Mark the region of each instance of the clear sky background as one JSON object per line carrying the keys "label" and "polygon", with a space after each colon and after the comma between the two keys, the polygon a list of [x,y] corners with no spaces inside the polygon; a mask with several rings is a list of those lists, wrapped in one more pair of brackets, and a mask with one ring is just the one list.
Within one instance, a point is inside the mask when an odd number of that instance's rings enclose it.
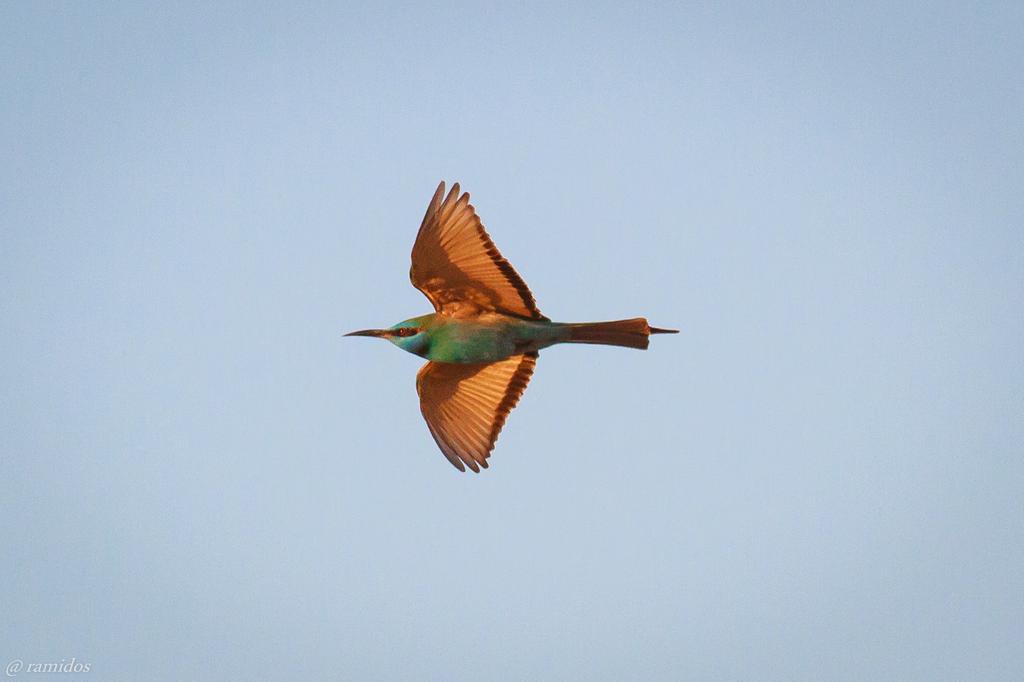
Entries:
{"label": "clear sky background", "polygon": [[[0,657],[6,662],[88,661],[95,679],[323,678],[442,679],[1006,679],[1024,670],[1024,14],[1019,3],[784,3],[675,6],[635,3],[534,6],[313,3],[168,5],[17,2],[0,8],[0,501]],[[566,346],[542,352],[536,374],[483,475],[459,474],[438,452],[419,414],[413,379],[422,361],[383,342],[340,336],[431,311],[407,280],[409,249],[438,180],[463,182],[497,244],[524,277],[547,316],[565,321],[643,316],[683,333],[654,339],[650,351]]]}

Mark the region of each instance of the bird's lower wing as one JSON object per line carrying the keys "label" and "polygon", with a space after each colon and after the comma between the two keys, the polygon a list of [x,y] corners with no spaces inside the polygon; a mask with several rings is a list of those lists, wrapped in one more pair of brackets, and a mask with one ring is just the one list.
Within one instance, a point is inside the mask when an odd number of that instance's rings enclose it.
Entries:
{"label": "bird's lower wing", "polygon": [[475,472],[484,467],[510,411],[514,408],[525,389],[534,370],[537,357],[536,352],[513,356],[499,362],[484,364],[461,364],[429,362],[422,367],[417,376],[417,390],[420,398],[421,410],[433,437],[448,460],[462,472],[467,466]]}

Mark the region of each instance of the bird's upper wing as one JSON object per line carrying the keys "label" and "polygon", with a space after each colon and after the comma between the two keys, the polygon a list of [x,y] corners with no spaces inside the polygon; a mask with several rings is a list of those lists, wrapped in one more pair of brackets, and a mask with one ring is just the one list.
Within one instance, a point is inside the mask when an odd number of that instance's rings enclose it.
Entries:
{"label": "bird's upper wing", "polygon": [[472,311],[492,311],[529,319],[547,319],[541,314],[529,289],[507,260],[500,254],[487,233],[469,200],[469,193],[460,194],[459,183],[454,184],[448,195],[444,197],[445,183],[441,181],[426,212],[413,248],[410,276],[413,285],[427,296],[438,312],[451,312],[467,307]]}
{"label": "bird's upper wing", "polygon": [[489,364],[461,364],[429,362],[422,367],[417,376],[417,390],[420,398],[421,410],[433,437],[444,454],[452,464],[462,471],[468,466],[475,472],[479,472],[479,467],[487,467],[487,459],[509,414],[526,388],[535,366],[537,353],[532,352]]}

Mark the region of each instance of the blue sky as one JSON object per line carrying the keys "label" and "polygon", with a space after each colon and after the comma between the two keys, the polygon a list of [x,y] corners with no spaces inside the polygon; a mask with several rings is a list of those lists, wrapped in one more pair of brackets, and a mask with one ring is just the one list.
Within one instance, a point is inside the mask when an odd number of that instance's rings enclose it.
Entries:
{"label": "blue sky", "polygon": [[[607,5],[218,4],[214,5],[19,3],[0,8],[0,283],[0,479],[5,560],[0,564],[0,654],[6,662],[88,661],[96,679],[244,678],[505,679],[996,679],[1019,675],[1024,604],[1024,360],[1024,100],[1024,13],[1016,3]],[[463,183],[497,244],[553,319],[568,321],[642,316],[683,333],[654,339],[648,353],[586,346],[546,350],[483,475],[458,474],[436,449],[419,414],[413,379],[421,361],[382,342],[340,338],[345,331],[388,325],[431,309],[407,281],[409,249],[438,180]]]}

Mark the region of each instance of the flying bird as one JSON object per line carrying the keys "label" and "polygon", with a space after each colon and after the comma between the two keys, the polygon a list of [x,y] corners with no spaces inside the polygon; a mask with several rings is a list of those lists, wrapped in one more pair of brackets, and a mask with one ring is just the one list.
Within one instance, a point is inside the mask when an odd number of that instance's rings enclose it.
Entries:
{"label": "flying bird", "polygon": [[675,330],[651,327],[645,318],[591,323],[557,323],[542,315],[529,288],[492,242],[469,199],[456,182],[445,197],[445,182],[438,185],[424,217],[412,250],[411,281],[434,305],[435,312],[406,320],[385,329],[368,329],[344,335],[385,338],[400,348],[429,360],[417,373],[416,385],[423,417],[433,437],[447,459],[461,471],[483,469],[510,411],[514,408],[532,376],[540,350],[560,342],[610,345],[647,350],[650,334],[679,333]]}

